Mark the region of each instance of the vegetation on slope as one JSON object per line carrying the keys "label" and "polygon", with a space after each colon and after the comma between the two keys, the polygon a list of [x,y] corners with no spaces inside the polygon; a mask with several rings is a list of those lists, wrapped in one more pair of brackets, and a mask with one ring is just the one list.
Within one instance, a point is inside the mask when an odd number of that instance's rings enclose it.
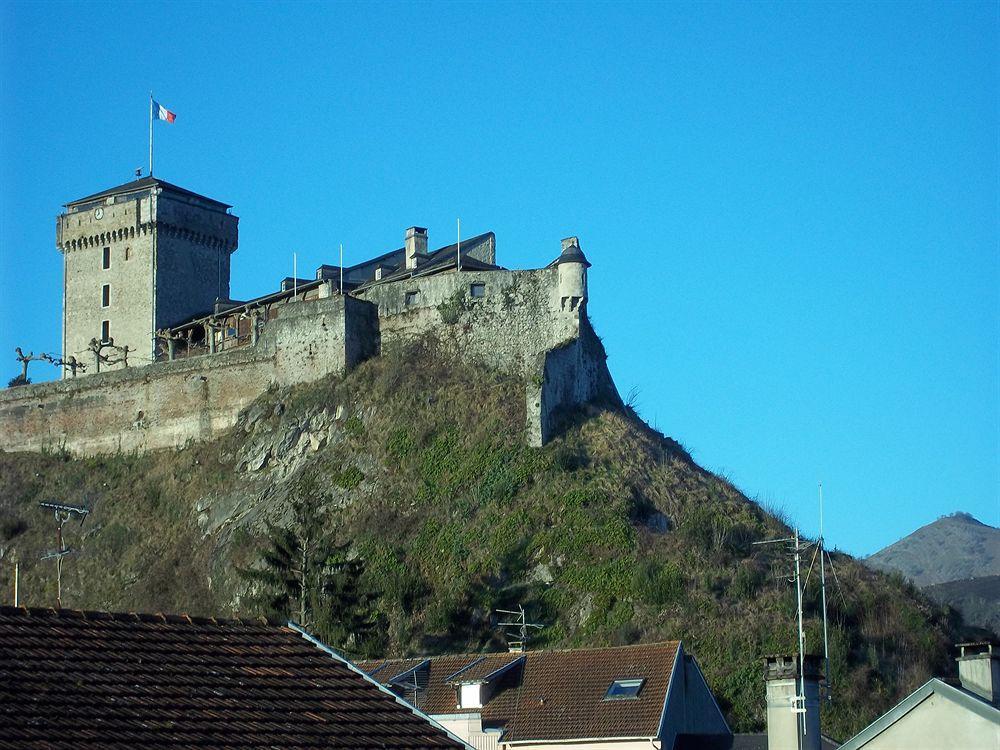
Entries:
{"label": "vegetation on slope", "polygon": [[[384,649],[393,655],[503,648],[493,610],[523,603],[534,620],[546,623],[532,647],[577,646],[681,638],[696,656],[736,730],[759,729],[764,718],[762,655],[795,650],[794,589],[787,583],[788,561],[777,549],[752,547],[751,542],[788,533],[787,527],[724,480],[699,468],[677,443],[651,430],[627,409],[594,407],[579,414],[563,435],[541,450],[524,446],[524,385],[516,380],[451,360],[425,343],[417,343],[366,363],[349,375],[261,397],[225,439],[145,456],[72,459],[63,455],[0,455],[0,544],[6,549],[0,584],[10,592],[12,557],[22,564],[22,603],[41,605],[55,602],[54,566],[37,558],[54,543],[54,523],[36,505],[49,498],[93,503],[94,513],[82,528],[67,527],[68,543],[77,550],[64,569],[64,606],[87,608],[249,615],[258,594],[236,570],[254,565],[268,546],[268,524],[288,524],[304,478],[333,543],[349,543],[364,565],[361,596],[375,595],[376,617],[388,624]],[[833,702],[823,715],[824,731],[841,738],[853,733],[933,674],[949,673],[948,651],[957,624],[900,577],[873,572],[846,555],[833,554],[840,585],[830,595]],[[812,613],[806,624],[810,651],[822,649],[820,621]],[[810,613],[818,612],[815,575],[806,594]]]}

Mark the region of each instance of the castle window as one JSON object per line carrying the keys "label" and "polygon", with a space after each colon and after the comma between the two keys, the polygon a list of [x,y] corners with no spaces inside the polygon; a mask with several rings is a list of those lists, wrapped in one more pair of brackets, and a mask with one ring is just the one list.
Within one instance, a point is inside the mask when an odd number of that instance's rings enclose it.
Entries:
{"label": "castle window", "polygon": [[102,269],[109,269],[111,264],[111,256],[110,247],[103,247]]}
{"label": "castle window", "polygon": [[485,283],[474,283],[470,285],[470,293],[471,297],[476,298],[480,298],[485,297]]}
{"label": "castle window", "polygon": [[110,304],[110,284],[106,284],[102,286],[102,307],[108,307]]}
{"label": "castle window", "polygon": [[127,262],[128,261],[130,257],[130,247],[126,246],[125,249],[124,254],[124,258]]}
{"label": "castle window", "polygon": [[404,302],[405,306],[410,306],[416,304],[417,299],[418,295],[418,291],[409,291],[405,293]]}
{"label": "castle window", "polygon": [[105,343],[110,340],[110,320],[103,320],[101,326],[101,341]]}

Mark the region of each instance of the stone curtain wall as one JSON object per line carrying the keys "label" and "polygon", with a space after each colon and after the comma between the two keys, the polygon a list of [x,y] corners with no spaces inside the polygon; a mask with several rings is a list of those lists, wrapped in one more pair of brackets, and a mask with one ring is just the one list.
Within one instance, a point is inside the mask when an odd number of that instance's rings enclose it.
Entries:
{"label": "stone curtain wall", "polygon": [[[606,366],[606,355],[583,310],[561,310],[557,268],[524,271],[497,271],[452,273],[378,285],[359,294],[378,306],[382,347],[427,334],[436,336],[444,346],[453,348],[458,355],[522,377],[525,381],[526,436],[529,446],[541,446],[555,435],[567,410],[592,400],[620,401]],[[473,297],[472,286],[481,283],[483,297]]]}
{"label": "stone curtain wall", "polygon": [[[604,350],[582,310],[561,310],[556,269],[449,273],[374,286],[354,297],[335,297],[281,306],[279,317],[267,324],[257,344],[214,354],[0,391],[0,450],[31,451],[64,447],[74,453],[89,454],[174,447],[215,436],[234,425],[240,411],[273,384],[287,386],[343,372],[387,347],[429,334],[460,356],[521,377],[525,383],[526,441],[538,447],[556,435],[565,414],[587,401],[620,401],[606,366]],[[473,295],[473,285],[481,285],[482,296]]]}
{"label": "stone curtain wall", "polygon": [[[355,360],[366,353],[358,344],[347,345],[348,340],[369,339],[375,310],[359,300],[347,300],[337,297],[283,307],[280,316],[266,326],[256,346],[248,346],[226,352],[49,383],[31,385],[0,391],[0,449],[10,451],[34,451],[63,448],[83,455],[181,446],[190,440],[208,439],[231,427],[240,411],[273,384],[284,386],[315,380],[333,372],[343,372],[347,364],[347,350]],[[361,332],[348,334],[348,320],[356,320]]]}

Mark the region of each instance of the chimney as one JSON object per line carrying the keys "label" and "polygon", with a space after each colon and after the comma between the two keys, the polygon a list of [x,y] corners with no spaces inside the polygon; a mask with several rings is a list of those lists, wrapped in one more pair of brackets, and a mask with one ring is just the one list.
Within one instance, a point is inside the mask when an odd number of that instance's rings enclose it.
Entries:
{"label": "chimney", "polygon": [[959,643],[960,656],[957,660],[959,667],[959,676],[962,688],[981,697],[994,706],[1000,707],[1000,657],[996,650],[996,645],[990,642]]}
{"label": "chimney", "polygon": [[575,246],[579,248],[580,244],[577,236],[570,236],[561,240],[561,251],[566,252],[569,248]]}
{"label": "chimney", "polygon": [[427,255],[427,229],[419,227],[411,227],[406,230],[405,239],[405,268],[410,269],[416,268],[418,260]]}
{"label": "chimney", "polygon": [[822,672],[822,657],[807,654],[804,659],[804,679],[801,686],[805,701],[798,700],[800,686],[798,657],[790,655],[765,656],[767,750],[821,750],[820,717],[820,680]]}

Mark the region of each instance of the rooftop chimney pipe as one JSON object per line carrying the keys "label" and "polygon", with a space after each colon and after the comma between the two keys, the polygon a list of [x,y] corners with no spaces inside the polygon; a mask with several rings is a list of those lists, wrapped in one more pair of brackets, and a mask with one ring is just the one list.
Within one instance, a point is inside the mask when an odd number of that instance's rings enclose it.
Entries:
{"label": "rooftop chimney pipe", "polygon": [[765,671],[767,714],[767,750],[821,750],[820,715],[820,695],[819,688],[822,671],[822,657],[811,655],[804,656],[804,679],[801,686],[804,702],[798,701],[799,689],[799,661],[797,656],[789,655],[765,656]]}
{"label": "rooftop chimney pipe", "polygon": [[960,656],[957,660],[959,667],[959,676],[962,688],[983,698],[992,705],[1000,707],[1000,655],[996,652],[997,645],[990,642],[959,643]]}
{"label": "rooftop chimney pipe", "polygon": [[405,239],[405,267],[408,269],[416,268],[418,261],[427,255],[428,240],[426,228],[418,227],[411,227],[406,230]]}

